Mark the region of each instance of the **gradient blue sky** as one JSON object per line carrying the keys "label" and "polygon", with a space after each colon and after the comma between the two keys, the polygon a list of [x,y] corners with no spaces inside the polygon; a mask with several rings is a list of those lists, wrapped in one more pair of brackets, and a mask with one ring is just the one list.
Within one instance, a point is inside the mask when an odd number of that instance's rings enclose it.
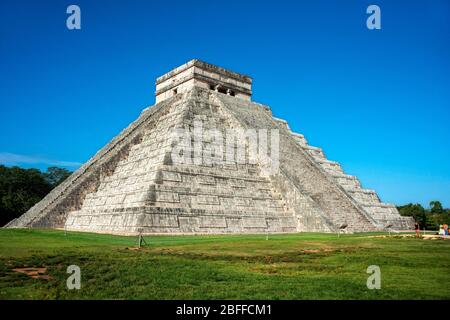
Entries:
{"label": "gradient blue sky", "polygon": [[[347,173],[358,176],[364,187],[375,189],[384,201],[399,204],[418,202],[427,205],[430,200],[438,199],[450,207],[450,40],[450,1],[346,1],[211,1],[21,1],[1,0],[0,8],[0,163],[25,167],[67,166],[71,169],[84,162],[139,115],[142,109],[154,103],[154,82],[156,77],[193,58],[198,58],[254,77],[254,101],[270,105],[275,116],[286,119],[293,130],[304,134],[311,145],[322,147],[329,159],[339,161]],[[71,31],[66,28],[66,7],[71,4],[80,5],[82,14],[82,30]],[[382,15],[382,30],[367,30],[366,25],[366,7],[371,4],[380,5]]]}

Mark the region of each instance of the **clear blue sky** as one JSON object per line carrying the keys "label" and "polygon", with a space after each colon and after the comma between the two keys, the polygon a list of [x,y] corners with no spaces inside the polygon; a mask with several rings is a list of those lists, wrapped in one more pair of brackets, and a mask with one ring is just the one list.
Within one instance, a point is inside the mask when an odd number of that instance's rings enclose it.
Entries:
{"label": "clear blue sky", "polygon": [[[0,6],[0,162],[10,165],[45,168],[55,164],[73,168],[87,160],[100,148],[138,116],[143,108],[154,103],[154,81],[156,77],[195,57],[252,76],[255,101],[270,105],[275,115],[288,121],[292,129],[305,135],[312,145],[322,147],[329,159],[339,161],[347,173],[359,176],[364,187],[375,189],[384,201],[399,204],[418,202],[427,205],[430,200],[438,199],[450,207],[450,2],[445,0],[401,1],[233,1],[75,1],[42,0],[38,1],[2,0]],[[66,28],[66,9],[72,3],[81,7],[81,30],[71,31]],[[372,3],[381,7],[381,30],[367,30],[366,25],[366,9]]]}

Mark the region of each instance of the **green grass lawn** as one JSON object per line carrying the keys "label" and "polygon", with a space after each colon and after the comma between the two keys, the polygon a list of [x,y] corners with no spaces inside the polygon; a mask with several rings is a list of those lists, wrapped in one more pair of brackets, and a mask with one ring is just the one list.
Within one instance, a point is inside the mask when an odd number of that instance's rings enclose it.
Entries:
{"label": "green grass lawn", "polygon": [[[144,237],[149,246],[136,251],[136,237],[129,237],[69,232],[66,237],[63,231],[40,230],[0,229],[0,299],[450,299],[450,241],[393,237],[387,238],[374,238],[372,234],[343,235],[339,239],[333,234],[302,233],[286,235],[271,235],[267,241],[264,235],[182,236],[154,236]],[[369,275],[365,272],[369,265],[378,265],[381,269],[381,290],[369,290],[365,284]],[[66,272],[68,265],[78,265],[81,269],[81,290],[67,290],[66,280],[70,276]],[[25,267],[46,267],[46,279],[32,277],[12,270]]]}

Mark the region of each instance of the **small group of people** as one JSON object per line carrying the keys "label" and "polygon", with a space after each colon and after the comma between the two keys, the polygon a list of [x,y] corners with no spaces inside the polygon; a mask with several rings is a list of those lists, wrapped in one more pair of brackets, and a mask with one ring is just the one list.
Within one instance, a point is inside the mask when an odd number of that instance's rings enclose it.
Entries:
{"label": "small group of people", "polygon": [[[447,238],[445,237],[449,236],[449,229],[447,224],[442,224],[439,226],[439,230],[438,235],[442,236],[443,238]],[[416,236],[416,237],[420,237],[420,230],[419,223],[417,222],[415,222],[415,227],[414,225]]]}
{"label": "small group of people", "polygon": [[449,235],[448,225],[446,224],[444,224],[439,226],[439,235],[442,235],[444,238]]}

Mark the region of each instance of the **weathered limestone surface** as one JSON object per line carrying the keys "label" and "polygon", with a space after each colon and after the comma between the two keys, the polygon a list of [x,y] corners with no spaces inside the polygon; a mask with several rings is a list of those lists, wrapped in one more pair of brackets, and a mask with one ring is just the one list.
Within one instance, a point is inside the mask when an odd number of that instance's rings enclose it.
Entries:
{"label": "weathered limestone surface", "polygon": [[[400,216],[393,205],[381,203],[375,192],[362,188],[357,178],[345,174],[338,163],[327,160],[321,148],[309,146],[303,135],[291,132],[287,122],[273,117],[269,107],[249,101],[252,79],[220,68],[194,60],[158,79],[159,103],[143,111],[138,119],[122,132],[63,183],[27,212],[9,223],[7,227],[43,227],[122,234],[152,233],[245,233],[313,231],[333,232],[345,223],[349,231],[378,231],[390,224],[395,228],[411,228],[412,220]],[[193,134],[195,121],[201,121],[204,131],[214,129],[225,134],[229,128],[254,129],[279,129],[280,170],[270,175],[262,171],[261,163],[195,164],[181,164],[173,162],[172,151],[182,143],[172,135],[176,128],[186,128]],[[203,150],[217,142],[204,135],[202,141]],[[186,86],[191,79],[197,82]]]}
{"label": "weathered limestone surface", "polygon": [[351,198],[356,201],[358,205],[382,227],[390,226],[395,229],[411,229],[413,226],[413,222],[412,218],[400,216],[395,205],[382,203],[374,190],[364,189],[357,178],[353,176],[345,174],[339,163],[332,161],[326,159],[322,149],[308,145],[306,139],[298,134],[292,133],[294,138],[301,147],[308,152],[317,163],[338,183]]}
{"label": "weathered limestone surface", "polygon": [[[345,174],[339,163],[332,161],[326,159],[322,149],[308,145],[306,139],[302,134],[291,132],[287,122],[278,118],[272,117],[275,122],[279,124],[279,127],[287,131],[293,139],[306,152],[308,157],[314,162],[319,165],[326,174],[339,185],[346,196],[350,198],[363,214],[367,217],[380,229],[382,229],[389,226],[394,229],[413,229],[413,218],[400,216],[395,206],[391,204],[382,203],[374,190],[364,189],[361,186],[359,181],[356,177]],[[236,116],[240,119],[245,119],[243,103],[252,108],[252,103],[239,102],[229,104],[232,108],[240,104],[239,108],[235,108]],[[255,123],[257,117],[252,113],[248,120],[249,126],[252,127],[258,126]],[[355,219],[342,216],[336,220],[335,225],[343,222],[346,223]],[[282,157],[287,156],[292,148],[279,151]],[[298,153],[293,153],[293,158],[298,160]],[[271,114],[267,106],[262,109]],[[311,186],[313,180],[309,180],[307,185]],[[317,194],[319,189],[317,185],[314,189]],[[336,208],[336,205],[332,205],[327,208]],[[358,226],[356,230],[365,230]],[[269,124],[261,124],[262,128]],[[279,143],[285,147],[287,143]],[[363,220],[358,223],[367,224]],[[228,99],[228,97],[223,97],[220,99]],[[293,168],[298,164],[295,162]],[[292,178],[294,175],[288,175]],[[354,218],[356,216],[350,215]],[[307,168],[302,166],[301,168]]]}

